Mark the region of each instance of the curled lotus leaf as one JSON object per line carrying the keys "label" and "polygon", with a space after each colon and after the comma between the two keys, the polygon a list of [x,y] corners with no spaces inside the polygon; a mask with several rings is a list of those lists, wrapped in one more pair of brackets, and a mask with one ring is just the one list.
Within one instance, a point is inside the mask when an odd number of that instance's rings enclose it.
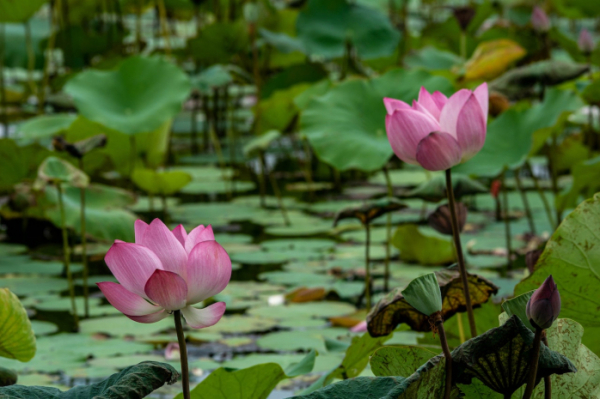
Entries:
{"label": "curled lotus leaf", "polygon": [[[431,325],[427,316],[417,310],[408,303],[402,294],[401,289],[396,288],[377,303],[367,317],[367,325],[369,333],[374,337],[388,335],[401,323],[407,323],[412,330],[424,332],[431,331]],[[436,272],[442,296],[442,316],[445,320],[457,313],[466,311],[466,304],[459,272],[456,266]],[[473,306],[475,307],[487,302],[491,295],[497,293],[499,288],[488,280],[475,274],[468,274],[469,290]]]}
{"label": "curled lotus leaf", "polygon": [[64,151],[68,153],[72,156],[79,159],[83,158],[87,153],[95,149],[105,147],[107,143],[107,136],[104,134],[100,134],[72,143],[68,142],[62,136],[58,136],[53,139],[53,147],[58,151]]}
{"label": "curled lotus leaf", "polygon": [[379,217],[387,213],[406,208],[407,206],[396,199],[392,197],[386,197],[377,200],[371,201],[363,205],[356,207],[349,207],[344,209],[337,214],[334,221],[334,226],[336,226],[340,220],[350,218],[357,218],[361,223],[366,224]]}
{"label": "curled lotus leaf", "polygon": [[[491,389],[508,397],[527,382],[531,357],[530,353],[533,347],[534,333],[514,314],[501,326],[491,329],[479,336],[467,341],[452,351],[453,365],[453,384],[470,384],[474,378],[478,379]],[[536,385],[545,377],[555,374],[559,375],[576,372],[576,366],[566,357],[542,344],[539,359]]]}
{"label": "curled lotus leaf", "polygon": [[489,90],[501,93],[512,99],[518,99],[533,95],[533,91],[539,82],[545,86],[553,86],[576,78],[586,73],[589,69],[588,65],[556,60],[547,60],[530,64],[510,70],[490,83]]}
{"label": "curled lotus leaf", "polygon": [[38,184],[51,183],[65,183],[80,188],[89,186],[89,177],[82,171],[66,161],[56,157],[50,156],[44,160],[38,169]]}

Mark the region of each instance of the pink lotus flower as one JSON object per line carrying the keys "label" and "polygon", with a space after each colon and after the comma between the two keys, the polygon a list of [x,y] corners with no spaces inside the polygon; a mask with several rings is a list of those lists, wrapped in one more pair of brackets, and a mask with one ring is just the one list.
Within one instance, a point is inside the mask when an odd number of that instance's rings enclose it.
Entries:
{"label": "pink lotus flower", "polygon": [[545,32],[549,31],[551,27],[551,23],[549,18],[545,11],[541,8],[536,6],[533,10],[531,17],[531,22],[534,29],[539,32]]}
{"label": "pink lotus flower", "polygon": [[587,29],[585,29],[585,28],[581,30],[578,40],[578,46],[581,52],[585,54],[590,54],[594,51],[595,45],[594,41],[590,33]]}
{"label": "pink lotus flower", "polygon": [[384,97],[384,104],[388,114],[386,118],[386,129],[389,141],[396,155],[406,163],[419,164],[426,169],[435,171],[448,169],[471,158],[481,150],[485,141],[489,99],[487,84],[485,82],[473,91],[462,89],[449,98],[439,92],[430,93],[422,86],[417,101],[413,101],[412,107],[403,101]]}
{"label": "pink lotus flower", "polygon": [[526,316],[534,327],[542,329],[548,329],[558,317],[561,307],[561,299],[556,285],[551,274],[538,289],[533,294],[529,300],[526,307]]}
{"label": "pink lotus flower", "polygon": [[97,284],[109,302],[122,313],[134,321],[142,323],[154,323],[166,317],[175,310],[180,310],[189,325],[197,329],[209,327],[217,323],[225,313],[225,302],[218,302],[200,310],[192,306],[222,291],[227,285],[230,279],[232,270],[230,258],[224,248],[215,241],[211,226],[198,226],[188,234],[181,224],[171,231],[161,220],[155,219],[149,225],[139,219],[135,223],[135,244],[116,240],[105,257],[106,264],[120,284],[112,282],[102,282]]}

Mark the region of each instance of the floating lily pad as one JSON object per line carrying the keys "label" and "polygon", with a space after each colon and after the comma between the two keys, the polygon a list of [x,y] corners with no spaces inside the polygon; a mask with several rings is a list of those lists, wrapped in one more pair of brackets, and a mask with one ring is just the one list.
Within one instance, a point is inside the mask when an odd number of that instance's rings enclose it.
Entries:
{"label": "floating lily pad", "polygon": [[356,309],[350,304],[338,302],[313,302],[311,303],[305,303],[275,306],[266,306],[250,309],[248,313],[255,316],[268,317],[281,320],[292,319],[299,317],[308,317],[327,318],[337,316],[341,316],[353,313]]}

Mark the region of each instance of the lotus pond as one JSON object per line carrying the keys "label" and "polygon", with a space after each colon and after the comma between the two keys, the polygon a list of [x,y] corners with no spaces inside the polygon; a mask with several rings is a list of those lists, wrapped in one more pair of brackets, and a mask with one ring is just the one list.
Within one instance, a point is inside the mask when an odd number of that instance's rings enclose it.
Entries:
{"label": "lotus pond", "polygon": [[546,398],[600,398],[600,171],[600,2],[567,0],[0,0],[0,399],[155,398],[159,399]]}

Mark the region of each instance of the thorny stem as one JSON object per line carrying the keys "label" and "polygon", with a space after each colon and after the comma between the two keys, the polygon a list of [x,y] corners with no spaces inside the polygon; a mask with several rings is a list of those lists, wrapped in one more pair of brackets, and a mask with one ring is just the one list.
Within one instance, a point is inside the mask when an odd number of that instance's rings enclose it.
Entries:
{"label": "thorny stem", "polygon": [[[85,212],[86,202],[85,194],[86,190],[85,187],[80,187],[80,206],[81,232],[82,253],[83,275],[83,280],[84,302],[85,318],[89,318],[89,296],[88,277],[89,273],[87,255],[87,248],[86,225],[86,210]],[[79,158],[79,167],[83,172],[83,158]]]}
{"label": "thorny stem", "polygon": [[184,399],[190,399],[189,376],[187,353],[186,343],[183,331],[182,323],[181,318],[181,310],[177,310],[173,312],[175,321],[175,325],[176,329],[180,352],[180,358],[182,375],[182,379],[183,395]]}
{"label": "thorny stem", "polygon": [[[389,289],[390,263],[391,250],[390,252],[391,238],[391,215],[389,212],[387,216],[386,229],[386,255],[385,260],[384,283],[384,290],[386,293]],[[386,164],[383,169],[387,187],[387,194],[389,198],[393,197],[393,188],[389,174],[389,170]]]}
{"label": "thorny stem", "polygon": [[507,265],[509,270],[512,269],[512,248],[511,235],[509,215],[509,211],[508,194],[506,185],[506,181],[505,177],[506,171],[503,171],[501,178],[503,202],[502,205],[503,211],[503,218],[505,226],[505,236],[507,251]]}
{"label": "thorny stem", "polygon": [[[547,399],[551,399],[552,397],[552,389],[551,376],[545,376],[544,378],[545,392],[544,398]],[[548,339],[547,338],[545,330],[542,336],[542,342],[546,345],[544,346],[549,347]]]}
{"label": "thorny stem", "polygon": [[521,196],[529,226],[531,234],[536,236],[535,225],[530,205],[527,197],[527,193],[522,186],[521,181],[519,176],[520,168],[514,172],[516,184]]}
{"label": "thorny stem", "polygon": [[371,292],[370,265],[369,267],[370,260],[370,256],[369,252],[370,248],[370,228],[369,221],[364,223],[366,235],[365,250],[365,290],[366,306],[367,310],[371,310]]}
{"label": "thorny stem", "polygon": [[460,238],[460,234],[457,215],[456,212],[456,204],[454,196],[451,175],[451,169],[446,169],[446,188],[448,199],[448,203],[450,210],[453,235],[456,250],[457,254],[458,264],[460,274],[464,292],[466,305],[471,333],[472,338],[477,336],[475,321],[468,284],[467,274],[465,264]]}
{"label": "thorny stem", "polygon": [[68,281],[72,310],[74,319],[75,329],[77,332],[79,328],[79,323],[75,299],[75,292],[72,274],[70,268],[70,255],[67,230],[66,225],[66,221],[63,198],[63,189],[59,181],[56,184],[58,195],[58,200],[61,217],[61,223],[63,246],[63,250],[64,262]]}
{"label": "thorny stem", "polygon": [[449,399],[451,394],[452,384],[452,357],[449,348],[443,324],[443,320],[440,312],[435,312],[431,317],[433,318],[434,324],[440,337],[440,341],[446,362],[446,377],[445,386],[444,399]]}
{"label": "thorny stem", "polygon": [[554,220],[552,214],[550,205],[539,183],[538,179],[533,172],[531,165],[528,161],[524,165],[531,177],[535,188],[538,193],[539,194],[545,209],[549,222],[551,226],[558,227]]}
{"label": "thorny stem", "polygon": [[527,384],[525,392],[522,399],[530,399],[536,384],[538,364],[539,360],[541,341],[542,334],[543,330],[539,328],[536,328],[531,354],[529,375]]}

